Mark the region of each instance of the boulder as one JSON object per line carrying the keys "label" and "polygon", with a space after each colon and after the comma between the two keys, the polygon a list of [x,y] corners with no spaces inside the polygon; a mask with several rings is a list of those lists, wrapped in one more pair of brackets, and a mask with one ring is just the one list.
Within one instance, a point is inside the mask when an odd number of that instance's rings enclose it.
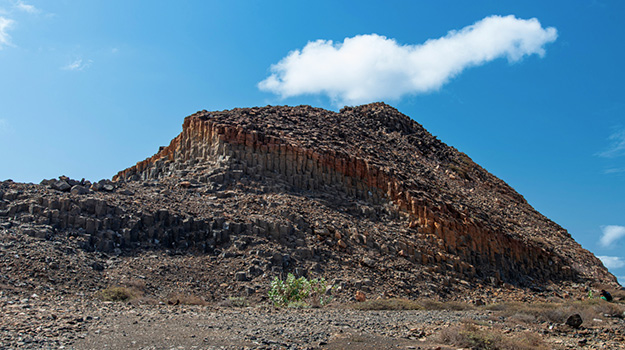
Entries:
{"label": "boulder", "polygon": [[81,195],[89,193],[89,189],[81,185],[74,185],[73,187],[72,185],[70,192],[73,194],[77,195]]}
{"label": "boulder", "polygon": [[247,281],[247,273],[244,271],[238,271],[240,272],[236,272],[235,276],[235,280],[238,281]]}
{"label": "boulder", "polygon": [[55,180],[50,183],[50,187],[56,190],[65,192],[70,191],[70,190],[72,186],[70,184],[63,180]]}
{"label": "boulder", "polygon": [[578,314],[574,314],[570,316],[569,316],[566,321],[565,323],[569,326],[576,329],[580,328],[581,324],[582,326],[583,321],[580,315]]}

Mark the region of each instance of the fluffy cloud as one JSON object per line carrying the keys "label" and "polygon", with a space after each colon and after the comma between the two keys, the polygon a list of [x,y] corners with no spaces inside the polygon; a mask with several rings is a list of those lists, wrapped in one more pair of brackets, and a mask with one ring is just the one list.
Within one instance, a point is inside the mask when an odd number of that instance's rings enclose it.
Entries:
{"label": "fluffy cloud", "polygon": [[8,18],[2,17],[0,17],[0,50],[4,46],[10,45],[10,37],[8,33],[8,31],[14,23],[14,21]]}
{"label": "fluffy cloud", "polygon": [[542,57],[545,53],[544,45],[557,39],[557,30],[552,27],[544,29],[536,18],[525,20],[510,16],[490,16],[458,31],[451,31],[444,37],[427,41],[421,45],[400,45],[393,39],[375,34],[361,35],[346,39],[341,43],[323,40],[311,41],[301,50],[293,51],[271,68],[272,74],[258,84],[259,89],[277,94],[284,98],[304,94],[326,94],[337,103],[356,104],[388,99],[398,99],[407,94],[423,93],[438,89],[452,78],[468,67],[478,66],[501,57],[507,58],[509,62],[516,62],[529,55],[536,54]]}
{"label": "fluffy cloud", "polygon": [[610,144],[609,148],[605,151],[597,154],[600,156],[607,158],[613,158],[625,155],[625,129],[614,132],[609,138],[608,137]]}
{"label": "fluffy cloud", "polygon": [[599,241],[600,245],[607,248],[613,245],[617,241],[625,236],[625,226],[611,225],[601,226],[602,236]]}
{"label": "fluffy cloud", "polygon": [[[10,41],[10,37],[8,31],[15,23],[15,21],[1,15],[9,15],[14,14],[14,10],[8,11],[0,8],[0,50],[4,46],[8,46],[12,45]],[[31,5],[27,4],[20,0],[16,1],[12,7],[17,10],[34,14],[40,12],[37,8]]]}
{"label": "fluffy cloud", "polygon": [[598,257],[602,262],[606,268],[611,269],[616,269],[620,268],[625,267],[625,260],[619,257],[605,256],[598,256]]}
{"label": "fluffy cloud", "polygon": [[82,58],[78,58],[73,61],[65,66],[64,65],[61,69],[65,70],[76,71],[81,71],[89,67],[93,61],[91,60],[83,61],[83,59]]}
{"label": "fluffy cloud", "polygon": [[16,8],[22,11],[30,13],[38,13],[39,11],[35,6],[27,4],[22,1],[17,1],[15,4],[15,8]]}

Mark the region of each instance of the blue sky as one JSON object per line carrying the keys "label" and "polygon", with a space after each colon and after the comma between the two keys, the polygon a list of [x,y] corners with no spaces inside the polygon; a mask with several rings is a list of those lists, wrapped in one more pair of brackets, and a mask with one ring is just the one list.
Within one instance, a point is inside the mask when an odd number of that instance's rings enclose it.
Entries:
{"label": "blue sky", "polygon": [[61,175],[96,180],[107,177],[153,154],[180,132],[183,118],[199,109],[219,110],[250,106],[307,104],[337,111],[342,105],[382,100],[415,119],[440,139],[463,152],[492,173],[509,183],[542,213],[564,227],[585,247],[600,257],[621,282],[625,282],[625,92],[625,45],[624,2],[618,1],[435,1],[167,1],[70,1],[0,0],[0,180],[35,182]]}

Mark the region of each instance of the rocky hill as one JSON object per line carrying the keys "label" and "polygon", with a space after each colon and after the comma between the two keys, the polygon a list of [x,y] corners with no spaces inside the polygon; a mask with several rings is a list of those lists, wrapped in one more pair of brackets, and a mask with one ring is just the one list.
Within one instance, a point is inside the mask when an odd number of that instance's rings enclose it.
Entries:
{"label": "rocky hill", "polygon": [[[328,198],[338,211],[351,213],[355,217],[340,224],[351,226],[363,213],[373,221],[369,224],[386,223],[387,218],[396,219],[404,236],[395,234],[375,236],[365,243],[374,230],[366,227],[344,230],[337,227],[326,227],[314,217],[305,218],[300,224],[304,235],[334,231],[343,238],[335,241],[339,248],[355,243],[370,245],[382,254],[397,254],[421,265],[435,264],[469,276],[492,277],[520,284],[531,280],[588,278],[608,281],[613,279],[594,256],[580,247],[565,230],[536,211],[512,188],[477,165],[466,155],[439,141],[420,125],[390,106],[377,103],[353,108],[346,108],[337,113],[305,106],[253,108],[219,112],[199,112],[185,119],[182,133],[154,156],[118,174],[113,180],[147,180],[174,177],[195,184],[206,184],[212,189],[237,188],[243,192],[289,193],[302,198]],[[290,217],[299,210],[295,209],[277,218],[276,225],[294,223]],[[243,224],[254,223],[253,216],[238,216]]]}
{"label": "rocky hill", "polygon": [[216,300],[229,295],[255,295],[262,298],[271,279],[289,272],[310,277],[325,277],[348,297],[355,291],[391,296],[469,297],[470,293],[504,285],[520,297],[553,285],[578,287],[590,283],[616,286],[616,280],[597,258],[577,244],[565,230],[536,211],[512,188],[473,162],[468,156],[438,140],[417,123],[383,102],[342,109],[339,113],[306,106],[248,108],[217,112],[200,111],[184,119],[182,132],[153,156],[119,173],[110,181],[45,180],[39,185],[4,182],[0,184],[1,267],[0,283],[19,293],[41,292],[92,293],[111,284],[139,285],[148,294],[188,293]]}

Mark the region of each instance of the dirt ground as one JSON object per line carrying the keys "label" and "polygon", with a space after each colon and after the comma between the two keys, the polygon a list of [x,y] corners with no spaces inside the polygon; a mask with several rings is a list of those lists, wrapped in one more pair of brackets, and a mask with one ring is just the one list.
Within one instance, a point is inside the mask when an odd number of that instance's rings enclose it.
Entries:
{"label": "dirt ground", "polygon": [[[448,349],[487,348],[485,344],[492,344],[491,349],[625,349],[625,320],[621,317],[604,317],[587,320],[578,330],[559,323],[525,319],[522,313],[512,314],[505,310],[489,310],[483,307],[460,311],[446,310],[356,310],[353,304],[337,303],[321,308],[300,309],[280,308],[264,303],[242,307],[223,304],[191,305],[146,304],[138,302],[107,302],[90,298],[35,297],[14,300],[4,292],[0,299],[3,315],[0,319],[0,349]],[[474,339],[476,344],[462,343],[467,339]]]}

